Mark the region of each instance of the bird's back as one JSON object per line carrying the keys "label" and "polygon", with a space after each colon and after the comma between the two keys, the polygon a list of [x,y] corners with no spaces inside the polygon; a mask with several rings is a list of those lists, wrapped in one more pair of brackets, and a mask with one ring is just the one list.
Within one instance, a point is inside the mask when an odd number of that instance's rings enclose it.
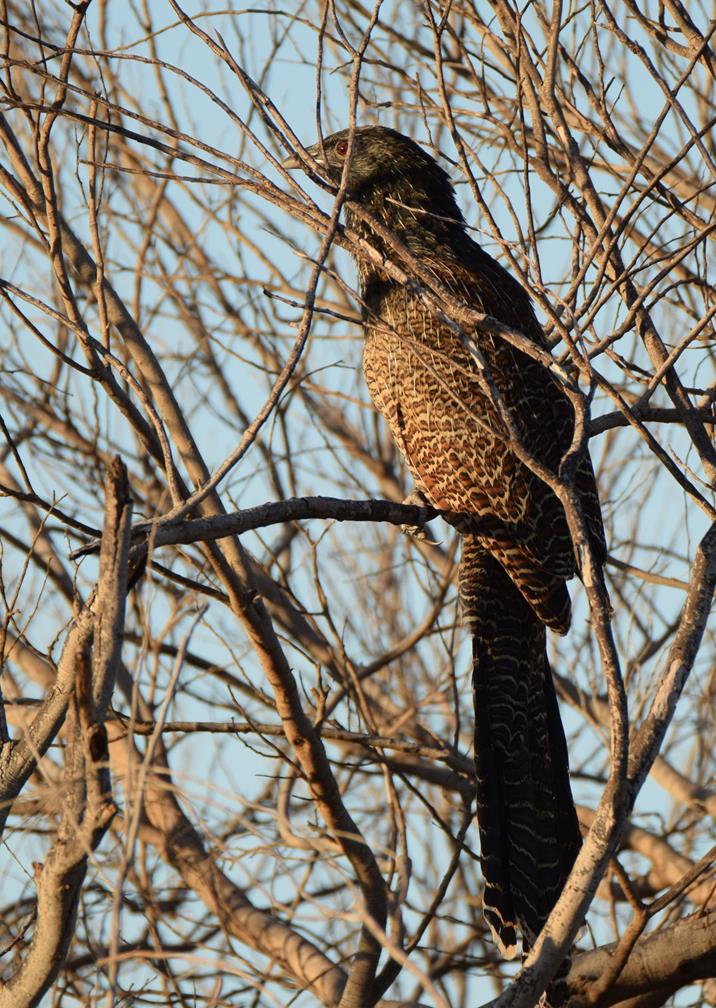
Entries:
{"label": "bird's back", "polygon": [[[550,488],[519,459],[510,445],[509,436],[491,401],[467,342],[473,339],[528,451],[555,473],[572,438],[573,418],[571,405],[544,367],[497,336],[476,332],[467,337],[440,321],[414,290],[390,281],[363,265],[361,275],[365,314],[364,372],[372,398],[385,417],[419,487],[436,507],[477,517],[473,526],[464,522],[460,531],[483,532],[482,540],[507,571],[545,624],[565,633],[569,622],[569,601],[563,582],[574,574],[574,554],[563,508]],[[438,279],[466,303],[541,341],[541,331],[524,290],[490,257],[468,240],[465,244],[465,261],[461,263],[453,249],[447,249],[442,260],[438,252],[430,264]]]}

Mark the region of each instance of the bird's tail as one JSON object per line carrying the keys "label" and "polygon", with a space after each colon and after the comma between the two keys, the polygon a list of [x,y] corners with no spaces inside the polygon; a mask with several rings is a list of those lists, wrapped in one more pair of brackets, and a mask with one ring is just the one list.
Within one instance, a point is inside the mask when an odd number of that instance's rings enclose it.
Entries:
{"label": "bird's tail", "polygon": [[566,743],[547,657],[545,627],[503,568],[474,535],[464,535],[460,573],[460,592],[464,617],[473,635],[473,675],[475,710],[475,753],[477,780],[477,806],[485,887],[484,914],[504,955],[514,955],[519,931],[525,950],[534,942],[559,895],[582,843],[570,787]]}

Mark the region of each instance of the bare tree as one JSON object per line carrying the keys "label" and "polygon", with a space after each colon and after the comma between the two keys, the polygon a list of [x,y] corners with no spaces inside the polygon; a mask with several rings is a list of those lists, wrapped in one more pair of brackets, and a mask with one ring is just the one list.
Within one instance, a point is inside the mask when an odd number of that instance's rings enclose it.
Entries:
{"label": "bare tree", "polygon": [[[624,0],[557,3],[317,0],[253,10],[187,13],[175,2],[3,1],[0,127],[3,230],[1,302],[2,680],[0,820],[4,825],[0,1008],[36,1005],[420,1005],[535,1004],[582,924],[569,974],[574,1005],[716,1004],[714,641],[708,618],[716,580],[713,242],[716,231],[715,24],[704,4]],[[435,511],[401,504],[410,482],[362,384],[360,309],[349,252],[378,253],[340,222],[342,195],[320,178],[288,177],[279,162],[337,127],[379,121],[405,131],[445,160],[476,238],[530,289],[555,353],[543,356],[576,404],[578,437],[589,438],[608,525],[607,601],[597,571],[572,588],[576,617],[569,637],[552,645],[585,844],[562,898],[523,968],[501,961],[483,921],[471,754],[471,693],[454,586],[456,542]],[[471,338],[487,329],[518,343],[523,337],[451,298],[396,243],[383,267]],[[569,458],[557,487],[570,511]],[[425,538],[402,535],[400,524],[426,526]]]}

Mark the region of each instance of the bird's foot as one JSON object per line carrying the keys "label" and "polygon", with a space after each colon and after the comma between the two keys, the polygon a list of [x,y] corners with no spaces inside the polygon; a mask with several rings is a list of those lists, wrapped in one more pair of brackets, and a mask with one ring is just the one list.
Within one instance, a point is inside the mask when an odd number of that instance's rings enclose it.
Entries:
{"label": "bird's foot", "polygon": [[[424,507],[430,506],[430,503],[419,488],[414,488],[406,497],[402,502],[404,505]],[[427,534],[423,525],[400,524],[400,531],[418,541],[427,541]]]}

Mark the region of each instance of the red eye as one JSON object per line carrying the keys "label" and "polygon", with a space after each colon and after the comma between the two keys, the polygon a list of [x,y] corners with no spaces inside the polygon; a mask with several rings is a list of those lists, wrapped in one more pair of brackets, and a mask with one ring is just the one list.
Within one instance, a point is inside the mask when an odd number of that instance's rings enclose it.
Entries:
{"label": "red eye", "polygon": [[345,157],[348,149],[348,142],[344,140],[340,140],[336,145],[336,153],[341,157]]}

